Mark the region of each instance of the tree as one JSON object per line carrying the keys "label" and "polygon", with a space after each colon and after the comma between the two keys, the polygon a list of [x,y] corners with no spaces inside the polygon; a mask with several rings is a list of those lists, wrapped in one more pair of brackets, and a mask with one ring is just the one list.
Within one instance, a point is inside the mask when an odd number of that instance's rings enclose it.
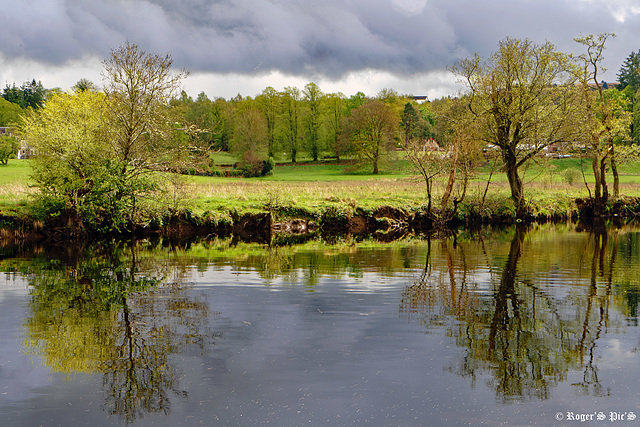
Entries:
{"label": "tree", "polygon": [[174,100],[173,103],[178,103],[183,104],[184,108],[183,117],[184,125],[195,130],[194,135],[197,146],[208,151],[213,150],[228,150],[228,143],[230,131],[228,129],[228,124],[224,112],[225,101],[221,100],[211,101],[204,92],[200,92],[194,102],[190,97],[179,100]]}
{"label": "tree", "polygon": [[268,156],[270,157],[274,156],[276,148],[276,122],[281,101],[278,92],[273,87],[269,86],[263,90],[263,91],[256,99],[259,106],[265,117],[267,126],[268,146]]}
{"label": "tree", "polygon": [[192,159],[193,151],[188,138],[180,137],[180,127],[175,125],[168,102],[186,72],[170,73],[171,57],[141,52],[136,45],[128,43],[112,52],[110,60],[104,62],[105,92],[79,91],[73,94],[55,93],[44,108],[32,111],[23,124],[25,139],[36,152],[34,178],[39,188],[45,218],[55,218],[63,227],[90,232],[120,232],[129,231],[166,213],[167,207],[163,207],[161,179],[171,175],[158,173],[180,170],[184,164]]}
{"label": "tree", "polygon": [[24,110],[17,104],[0,97],[0,126],[5,127],[19,124],[20,120],[20,116],[24,113]]}
{"label": "tree", "polygon": [[381,101],[377,100],[371,100],[352,111],[350,116],[345,117],[341,131],[341,138],[348,140],[353,147],[356,154],[361,160],[371,161],[373,174],[378,174],[381,160],[385,157],[393,146],[393,142],[397,132],[397,119],[392,109]]}
{"label": "tree", "polygon": [[403,130],[404,138],[404,144],[406,145],[413,139],[417,136],[416,133],[419,125],[420,117],[417,110],[415,108],[410,102],[407,102],[404,107],[401,122],[401,126]]}
{"label": "tree", "polygon": [[640,50],[637,52],[631,52],[619,70],[617,77],[620,84],[620,89],[622,90],[630,86],[630,92],[635,94],[640,87]]}
{"label": "tree", "polygon": [[630,110],[632,114],[632,121],[630,130],[632,141],[636,143],[640,142],[640,50],[637,52],[632,52],[626,59],[619,72],[618,77],[620,83],[619,87],[630,101]]}
{"label": "tree", "polygon": [[71,88],[75,91],[97,91],[98,89],[94,83],[90,80],[86,78],[82,78]]}
{"label": "tree", "polygon": [[41,82],[36,82],[34,78],[31,82],[26,82],[17,89],[14,83],[12,86],[7,85],[3,92],[3,98],[18,105],[24,109],[30,107],[37,110],[43,106],[46,99],[46,91]]}
{"label": "tree", "polygon": [[236,116],[235,123],[235,129],[231,147],[236,156],[241,157],[243,161],[241,166],[243,170],[243,174],[248,177],[259,176],[263,174],[265,163],[268,157],[268,128],[267,121],[261,111],[254,107],[241,110]]}
{"label": "tree", "polygon": [[290,155],[292,163],[296,163],[297,158],[297,154],[300,148],[300,141],[301,137],[300,122],[301,117],[300,106],[301,93],[297,87],[286,87],[281,94],[282,100],[282,106],[283,122],[282,126],[284,137],[284,144],[285,148]]}
{"label": "tree", "polygon": [[102,221],[112,216],[110,195],[114,184],[109,172],[108,161],[113,155],[108,145],[104,143],[106,111],[104,94],[94,92],[78,92],[74,94],[57,94],[52,97],[44,108],[38,111],[34,111],[25,118],[23,126],[23,135],[29,146],[33,148],[37,154],[34,159],[32,176],[39,190],[39,199],[45,215],[52,214],[66,221],[73,228],[98,229]]}
{"label": "tree", "polygon": [[345,114],[345,102],[346,98],[344,94],[340,93],[330,94],[326,95],[325,100],[327,111],[327,124],[329,134],[330,148],[333,149],[337,160],[340,161],[341,148],[339,142],[340,125]]}
{"label": "tree", "polygon": [[0,164],[6,166],[9,159],[15,157],[16,153],[19,148],[19,142],[15,137],[7,135],[0,135]]}
{"label": "tree", "polygon": [[463,78],[470,92],[468,107],[480,123],[480,132],[478,136],[484,143],[496,146],[501,153],[513,200],[519,214],[523,214],[525,202],[520,168],[544,148],[555,143],[570,141],[572,133],[571,123],[572,111],[575,107],[575,99],[573,64],[569,55],[560,52],[549,42],[539,46],[528,40],[506,38],[499,43],[498,50],[484,62],[478,55],[459,61],[451,70]]}
{"label": "tree", "polygon": [[583,69],[579,77],[582,91],[580,130],[592,156],[592,168],[594,175],[594,208],[596,215],[601,213],[609,198],[609,193],[606,178],[607,167],[611,167],[614,178],[614,196],[618,197],[619,180],[618,176],[614,143],[616,139],[623,139],[629,128],[629,116],[627,112],[626,100],[620,93],[613,89],[605,90],[599,78],[606,40],[616,35],[605,33],[596,36],[590,35],[574,39],[586,47],[586,53],[579,57],[583,62]]}
{"label": "tree", "polygon": [[[402,143],[406,156],[422,177],[426,185],[427,197],[427,214],[437,221],[447,221],[456,213],[458,205],[465,197],[468,184],[477,159],[481,151],[474,142],[472,124],[468,110],[460,99],[443,101],[437,105],[437,121],[433,119],[434,114],[428,107],[423,107],[425,117],[416,110],[411,103],[405,104],[402,125],[404,129],[404,136]],[[442,193],[439,212],[432,210],[433,186],[435,178],[448,172],[449,177]],[[430,143],[428,137],[435,136],[433,130],[437,130],[437,140],[439,145],[434,142]],[[448,209],[449,200],[453,196],[453,209]],[[457,195],[453,194],[457,184]]]}
{"label": "tree", "polygon": [[316,84],[312,82],[307,84],[303,90],[303,94],[306,106],[306,111],[304,117],[304,127],[306,144],[314,161],[317,161],[322,148],[321,144],[320,127],[322,123],[321,110],[323,98],[323,93]]}
{"label": "tree", "polygon": [[353,110],[359,107],[364,104],[367,99],[366,95],[362,92],[360,91],[355,94],[349,97],[346,101],[347,114],[348,114]]}
{"label": "tree", "polygon": [[179,170],[189,161],[190,150],[173,137],[176,130],[174,126],[175,120],[170,114],[169,101],[179,89],[181,81],[190,73],[186,70],[181,70],[176,73],[170,72],[173,61],[170,55],[161,55],[140,50],[136,44],[127,42],[122,46],[111,51],[111,57],[103,62],[105,83],[104,87],[109,111],[109,132],[108,139],[119,171],[120,187],[115,196],[122,209],[122,214],[127,215],[131,226],[138,220],[140,198],[153,193],[158,187],[156,180],[158,175],[153,172]]}
{"label": "tree", "polygon": [[24,99],[24,95],[21,89],[17,88],[14,82],[13,86],[6,85],[3,91],[2,97],[7,101],[17,105],[22,109],[26,108],[26,104]]}

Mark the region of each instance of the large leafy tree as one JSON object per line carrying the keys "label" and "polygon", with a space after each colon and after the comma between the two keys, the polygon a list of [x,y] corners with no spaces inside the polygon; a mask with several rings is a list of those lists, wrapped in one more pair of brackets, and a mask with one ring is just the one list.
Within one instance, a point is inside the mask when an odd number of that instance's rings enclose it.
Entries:
{"label": "large leafy tree", "polygon": [[311,82],[307,84],[302,92],[306,107],[304,117],[304,132],[306,145],[314,161],[317,161],[322,149],[322,141],[320,131],[323,119],[322,115],[322,111],[324,95],[316,83]]}
{"label": "large leafy tree", "polygon": [[265,117],[267,126],[268,146],[268,154],[270,158],[275,155],[276,145],[276,124],[281,101],[279,93],[272,87],[270,86],[263,90],[263,91],[256,99],[258,105]]}
{"label": "large leafy tree", "polygon": [[248,177],[257,176],[263,174],[265,162],[268,157],[269,141],[267,120],[260,110],[252,106],[241,109],[236,115],[234,136],[231,142],[231,147],[232,151],[237,157],[242,159],[242,164],[243,174]]}
{"label": "large leafy tree", "polygon": [[23,136],[36,153],[33,165],[33,178],[40,191],[39,196],[44,208],[44,213],[54,212],[68,221],[67,225],[77,228],[96,228],[103,219],[112,215],[107,212],[110,208],[109,196],[113,183],[107,172],[105,160],[113,157],[109,146],[103,142],[106,129],[105,124],[106,115],[105,98],[101,93],[86,91],[73,94],[60,93],[53,96],[47,103],[46,107],[37,112],[33,112],[25,118],[23,126]]}
{"label": "large leafy tree", "polygon": [[341,138],[347,139],[360,160],[370,162],[372,166],[372,174],[378,174],[380,170],[380,163],[388,154],[393,145],[397,132],[397,116],[390,106],[378,100],[369,100],[354,110],[344,119],[341,131]]}
{"label": "large leafy tree", "polygon": [[327,112],[326,117],[327,129],[329,134],[328,139],[331,148],[334,152],[337,160],[340,160],[341,150],[339,142],[339,137],[340,125],[345,114],[346,110],[346,98],[344,94],[340,93],[332,93],[325,96],[326,110]]}
{"label": "large leafy tree", "polygon": [[0,97],[0,126],[5,127],[15,125],[19,123],[20,117],[24,111],[18,104],[8,101],[5,99]]}
{"label": "large leafy tree", "polygon": [[290,156],[292,163],[296,163],[297,159],[297,155],[300,148],[302,135],[301,122],[301,108],[300,103],[301,95],[300,90],[296,87],[286,87],[281,94],[282,102],[282,130],[285,150]]}
{"label": "large leafy tree", "polygon": [[485,61],[477,55],[459,61],[453,68],[454,73],[462,77],[470,92],[469,107],[481,125],[478,137],[487,144],[495,145],[501,153],[512,196],[519,213],[523,213],[524,203],[523,181],[520,175],[520,168],[548,145],[571,140],[571,111],[575,105],[573,62],[569,55],[560,52],[549,42],[539,45],[525,39],[506,38],[499,43],[498,49]]}
{"label": "large leafy tree", "polygon": [[71,94],[55,93],[43,109],[32,112],[27,118],[23,127],[25,138],[37,153],[34,174],[46,212],[54,213],[57,218],[68,220],[61,225],[74,229],[99,232],[128,231],[153,219],[162,207],[161,192],[164,188],[160,179],[171,175],[165,172],[179,170],[191,157],[192,151],[189,138],[180,138],[168,103],[186,72],[171,73],[172,59],[168,56],[144,53],[134,44],[127,44],[112,51],[111,58],[104,62],[106,83],[104,93],[87,90]]}

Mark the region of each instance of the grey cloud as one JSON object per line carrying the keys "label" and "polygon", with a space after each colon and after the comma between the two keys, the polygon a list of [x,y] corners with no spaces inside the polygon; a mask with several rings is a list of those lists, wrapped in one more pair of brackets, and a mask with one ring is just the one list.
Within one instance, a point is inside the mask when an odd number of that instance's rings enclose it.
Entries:
{"label": "grey cloud", "polygon": [[634,45],[638,35],[638,15],[632,16],[623,24],[616,21],[605,6],[597,7],[598,2],[585,2],[549,0],[530,1],[424,0],[324,0],[317,2],[297,0],[55,0],[48,2],[12,2],[0,0],[0,10],[12,10],[0,29],[0,54],[7,58],[23,57],[57,65],[91,54],[106,57],[110,49],[128,40],[137,43],[146,50],[171,53],[177,65],[195,71],[250,73],[273,70],[300,75],[320,75],[337,78],[349,72],[369,68],[405,74],[441,69],[476,51],[487,56],[505,36],[527,37],[537,42],[549,40],[564,50],[576,50],[573,37],[583,34],[611,31],[625,35],[611,44],[612,67],[617,68],[627,54],[640,47]]}

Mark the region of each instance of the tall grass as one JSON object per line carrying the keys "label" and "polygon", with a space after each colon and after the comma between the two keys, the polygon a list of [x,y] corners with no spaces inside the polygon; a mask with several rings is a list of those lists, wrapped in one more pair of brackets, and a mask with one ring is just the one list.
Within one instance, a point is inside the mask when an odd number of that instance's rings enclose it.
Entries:
{"label": "tall grass", "polygon": [[[186,176],[176,197],[195,214],[209,213],[226,215],[231,211],[262,211],[282,207],[297,208],[313,212],[317,212],[330,207],[341,209],[370,209],[384,205],[409,209],[423,206],[426,202],[426,191],[423,181],[412,173],[407,162],[399,162],[396,166],[379,175],[363,173],[346,173],[347,164],[320,164],[306,163],[278,165],[272,176],[252,179]],[[589,162],[575,158],[568,158],[535,163],[523,172],[526,198],[535,211],[551,214],[571,210],[572,199],[590,196],[582,179],[583,170],[588,181],[592,181]],[[17,205],[24,205],[29,195],[35,191],[30,185],[30,162],[26,160],[10,160],[8,166],[0,167],[0,211],[9,212]],[[621,179],[621,194],[635,197],[640,196],[640,161],[623,165],[620,169]],[[509,188],[503,173],[495,171],[489,186],[487,205],[507,204],[510,196]],[[480,170],[477,176],[470,183],[466,194],[468,202],[481,205],[489,174],[488,170]],[[443,177],[434,187],[434,202],[438,200],[447,177]],[[566,171],[578,171],[579,175],[568,182]]]}

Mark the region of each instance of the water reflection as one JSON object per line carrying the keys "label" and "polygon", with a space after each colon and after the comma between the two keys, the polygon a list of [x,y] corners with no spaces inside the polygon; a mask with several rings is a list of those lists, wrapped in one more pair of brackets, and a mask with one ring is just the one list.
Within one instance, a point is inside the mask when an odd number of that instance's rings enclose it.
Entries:
{"label": "water reflection", "polygon": [[[629,330],[636,332],[640,274],[640,234],[632,228],[580,230],[571,225],[548,225],[409,239],[388,243],[339,239],[329,243],[320,239],[295,246],[251,244],[227,239],[184,242],[146,241],[47,248],[9,249],[0,256],[0,269],[20,273],[30,282],[22,345],[36,363],[67,376],[70,393],[99,389],[102,409],[125,423],[148,424],[163,418],[175,426],[198,410],[201,421],[220,416],[222,425],[282,421],[267,414],[289,416],[283,424],[299,425],[317,420],[380,421],[382,416],[398,417],[394,425],[443,420],[458,416],[459,424],[471,423],[474,407],[498,412],[509,406],[539,414],[542,400],[549,407],[560,399],[591,403],[593,396],[615,398],[629,406],[622,410],[636,409],[637,393],[621,398],[620,384],[637,380],[633,365],[616,374],[615,362],[636,363],[635,350],[608,350],[614,361],[602,357],[615,336],[621,346],[637,346],[635,337],[621,337]],[[471,411],[460,415],[450,402],[458,397]],[[496,424],[523,422],[513,417],[496,420]],[[533,405],[500,405],[529,400]],[[57,377],[52,389],[66,388]],[[91,384],[83,388],[79,376]],[[47,400],[39,395],[34,402]]]}
{"label": "water reflection", "polygon": [[75,248],[62,258],[42,258],[30,261],[28,278],[31,286],[30,315],[25,322],[26,330],[25,349],[53,371],[69,374],[79,373],[98,373],[103,376],[104,408],[110,415],[116,415],[128,424],[148,413],[170,413],[172,396],[186,397],[187,393],[179,387],[179,374],[169,355],[191,351],[202,352],[212,336],[205,325],[209,312],[207,304],[186,296],[179,282],[167,280],[170,270],[150,259],[139,258],[140,244],[112,244]]}
{"label": "water reflection", "polygon": [[[616,268],[619,240],[617,230],[611,234],[603,227],[594,228],[586,237],[574,233],[566,234],[564,242],[547,240],[538,232],[528,240],[528,228],[520,225],[513,230],[506,257],[491,253],[481,236],[463,243],[438,241],[439,255],[445,260],[434,260],[431,240],[427,242],[428,247],[426,265],[420,278],[404,290],[400,312],[417,317],[428,330],[445,328],[459,346],[467,352],[448,367],[449,371],[468,378],[474,388],[480,374],[489,372],[491,376],[489,383],[501,401],[549,398],[551,389],[566,380],[568,372],[573,369],[583,371],[583,381],[573,384],[581,393],[599,396],[608,395],[611,391],[601,385],[594,351],[605,330],[620,330],[624,324],[622,316],[610,316],[610,306],[617,306],[624,315],[636,318],[637,291],[628,292],[630,283],[619,282],[614,293],[614,275],[622,279],[628,270]],[[558,281],[565,282],[564,287],[558,287]]]}

